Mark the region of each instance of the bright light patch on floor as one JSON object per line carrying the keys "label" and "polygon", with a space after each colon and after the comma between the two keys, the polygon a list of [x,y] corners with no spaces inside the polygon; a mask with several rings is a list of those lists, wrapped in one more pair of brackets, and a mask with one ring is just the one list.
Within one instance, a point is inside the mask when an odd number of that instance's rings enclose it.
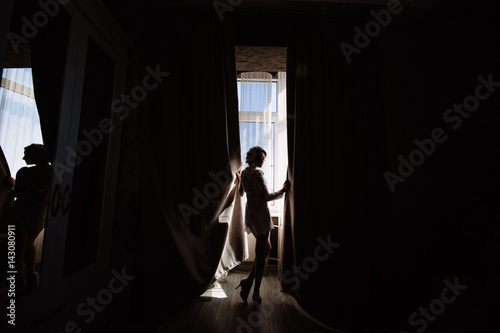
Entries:
{"label": "bright light patch on floor", "polygon": [[226,294],[219,283],[217,282],[215,282],[212,288],[209,289],[203,293],[200,297],[206,298],[204,297],[215,298],[227,298],[227,296]]}

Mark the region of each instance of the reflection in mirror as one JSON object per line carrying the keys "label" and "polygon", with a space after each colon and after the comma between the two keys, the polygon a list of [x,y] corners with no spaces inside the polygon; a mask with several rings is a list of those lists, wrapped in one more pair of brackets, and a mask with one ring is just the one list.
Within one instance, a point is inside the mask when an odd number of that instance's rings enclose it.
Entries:
{"label": "reflection in mirror", "polygon": [[14,231],[15,235],[16,249],[17,293],[30,293],[38,289],[45,226],[47,209],[52,179],[52,167],[43,143],[38,112],[35,101],[31,68],[7,68],[3,70],[0,92],[0,144],[2,151],[2,191],[4,195],[1,202],[3,215],[2,232]]}

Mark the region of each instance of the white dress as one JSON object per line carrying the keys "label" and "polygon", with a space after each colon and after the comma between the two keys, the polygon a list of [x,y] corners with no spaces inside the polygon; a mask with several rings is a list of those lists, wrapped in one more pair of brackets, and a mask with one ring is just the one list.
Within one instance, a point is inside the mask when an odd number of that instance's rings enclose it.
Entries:
{"label": "white dress", "polygon": [[245,214],[245,223],[247,232],[251,232],[254,236],[264,235],[269,233],[269,231],[273,229],[273,225],[267,202],[281,198],[285,194],[283,190],[275,192],[269,193],[264,176],[263,171],[259,169],[255,170],[249,167],[242,171],[241,177],[243,188],[247,195],[247,200]]}

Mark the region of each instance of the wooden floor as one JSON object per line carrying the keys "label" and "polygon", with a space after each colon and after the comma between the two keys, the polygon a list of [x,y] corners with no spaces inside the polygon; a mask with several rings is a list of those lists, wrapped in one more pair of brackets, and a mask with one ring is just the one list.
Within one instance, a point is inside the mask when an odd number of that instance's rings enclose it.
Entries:
{"label": "wooden floor", "polygon": [[[136,320],[141,318],[117,318],[108,322],[97,330],[94,329],[90,332],[117,333],[141,332],[164,333],[190,332],[217,333],[259,333],[263,332],[276,333],[322,333],[326,332],[347,333],[403,333],[401,332],[382,332],[378,331],[348,332],[328,327],[303,311],[292,296],[280,291],[280,285],[275,266],[268,266],[261,287],[261,294],[263,301],[260,306],[256,306],[249,297],[247,305],[243,303],[236,288],[241,279],[246,277],[248,270],[243,267],[235,269],[222,282],[216,282],[212,288],[208,290],[196,300],[174,314],[160,324],[153,327]],[[429,330],[424,333],[463,333],[467,331],[450,330],[438,332]]]}
{"label": "wooden floor", "polygon": [[242,271],[233,270],[227,277],[224,282],[216,282],[214,287],[210,289],[175,316],[174,318],[160,326],[159,332],[163,333],[172,332],[205,332],[229,333],[290,332],[333,332],[342,333],[343,331],[331,329],[314,320],[300,310],[293,297],[280,291],[279,281],[275,270],[270,266],[263,278],[260,292],[263,302],[259,307],[252,302],[250,294],[246,306],[242,301],[239,295],[239,290],[234,290],[241,279],[248,275]]}
{"label": "wooden floor", "polygon": [[[253,303],[250,295],[246,306],[242,301],[239,295],[239,290],[234,290],[241,279],[246,277],[248,269],[236,269],[230,272],[225,282],[217,283],[200,297],[160,326],[158,332],[162,333],[179,332],[228,333],[259,333],[263,332],[276,333],[321,333],[325,332],[348,333],[417,333],[415,332],[381,332],[376,330],[359,332],[348,332],[330,327],[318,321],[301,309],[293,297],[286,293],[281,292],[276,270],[272,266],[268,266],[266,273],[262,281],[261,292],[263,302],[260,307],[256,307]],[[465,331],[450,330],[444,331],[433,331],[429,330],[425,333],[464,333]]]}

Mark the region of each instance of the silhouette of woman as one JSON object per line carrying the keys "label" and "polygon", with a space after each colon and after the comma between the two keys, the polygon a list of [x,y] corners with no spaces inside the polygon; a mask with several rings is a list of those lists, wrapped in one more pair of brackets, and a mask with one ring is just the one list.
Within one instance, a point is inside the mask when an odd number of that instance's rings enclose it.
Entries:
{"label": "silhouette of woman", "polygon": [[262,300],[260,296],[260,287],[265,264],[265,260],[271,249],[271,245],[269,239],[269,233],[273,226],[267,202],[281,198],[283,194],[289,190],[289,182],[287,181],[283,184],[283,188],[277,192],[269,193],[263,173],[260,169],[263,165],[267,154],[263,148],[257,146],[251,148],[247,153],[246,158],[246,162],[249,166],[242,173],[236,175],[241,179],[240,196],[246,191],[247,199],[245,214],[245,223],[247,231],[252,233],[256,237],[255,256],[249,275],[246,279],[242,279],[236,288],[241,287],[240,295],[245,305],[253,283],[255,281],[252,298],[254,302],[260,303]]}
{"label": "silhouette of woman", "polygon": [[[38,235],[45,226],[45,222],[46,216],[53,170],[48,160],[44,145],[33,144],[25,147],[24,156],[23,158],[27,165],[35,165],[32,167],[24,167],[19,170],[16,175],[15,184],[12,194],[16,199],[13,204],[10,213],[9,219],[11,224],[15,224],[16,228],[17,244],[18,253],[17,258],[17,265],[18,281],[20,289],[27,287],[28,290],[37,288],[38,282],[38,274],[35,270],[36,250],[35,241]],[[26,265],[26,282],[22,273],[24,262]]]}

